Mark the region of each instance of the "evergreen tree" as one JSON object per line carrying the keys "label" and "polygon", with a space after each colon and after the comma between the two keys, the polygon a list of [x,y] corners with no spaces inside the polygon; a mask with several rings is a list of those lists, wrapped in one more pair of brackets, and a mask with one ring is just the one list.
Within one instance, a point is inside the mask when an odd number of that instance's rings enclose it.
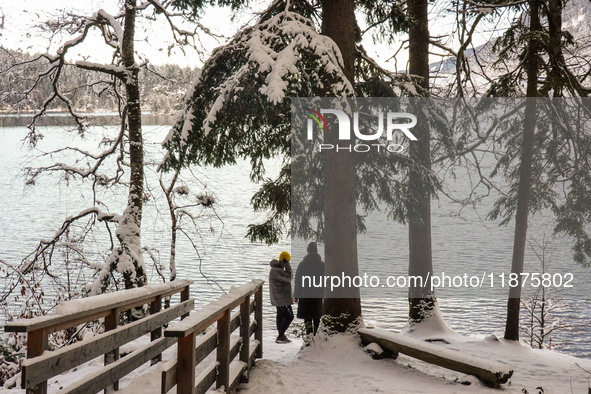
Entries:
{"label": "evergreen tree", "polygon": [[[514,244],[512,262],[512,273],[519,276],[523,270],[528,216],[544,209],[550,209],[555,215],[556,221],[554,230],[556,234],[567,234],[574,237],[573,251],[575,261],[587,265],[591,254],[591,239],[588,233],[591,205],[585,196],[589,191],[587,184],[591,174],[591,167],[586,160],[579,160],[580,155],[589,156],[589,136],[582,126],[589,123],[589,100],[576,98],[557,100],[548,100],[548,95],[555,97],[586,95],[587,91],[569,68],[563,54],[564,48],[573,45],[572,36],[561,28],[562,1],[528,1],[527,18],[520,14],[508,30],[494,45],[501,61],[514,57],[522,61],[515,69],[501,76],[498,83],[493,84],[488,93],[493,95],[504,94],[520,94],[519,89],[525,84],[525,108],[523,117],[506,128],[497,138],[506,147],[494,171],[502,170],[510,182],[509,192],[498,200],[488,217],[493,219],[503,217],[501,224],[506,224],[515,216]],[[505,339],[519,340],[519,317],[521,285],[511,288],[507,308]],[[516,90],[508,91],[501,87],[510,80]]]}
{"label": "evergreen tree", "polygon": [[[409,276],[421,276],[424,280],[423,287],[409,287],[409,317],[411,321],[418,322],[424,319],[434,307],[435,299],[433,294],[427,283],[428,276],[433,274],[431,242],[431,195],[427,178],[422,177],[424,169],[431,170],[431,154],[430,150],[431,138],[430,125],[426,120],[426,116],[419,116],[417,127],[413,130],[418,139],[410,148],[410,159],[418,165],[411,170],[409,176],[409,192],[414,195],[417,202],[417,215],[409,219]],[[428,0],[410,0],[407,9],[408,17],[411,22],[409,30],[409,73],[418,78],[421,87],[426,94],[429,90],[429,51],[424,49],[429,47],[430,38],[429,33]],[[417,166],[421,170],[414,170]],[[415,109],[420,113],[420,108]]]}
{"label": "evergreen tree", "polygon": [[[262,181],[262,187],[252,200],[256,210],[270,209],[271,213],[265,223],[249,226],[248,237],[254,241],[276,242],[289,219],[293,222],[292,235],[322,239],[326,242],[327,270],[345,265],[352,267],[347,275],[355,275],[357,271],[355,229],[363,230],[363,220],[355,211],[355,199],[367,210],[374,210],[380,201],[385,202],[393,218],[405,223],[411,216],[414,223],[422,223],[417,204],[418,198],[428,202],[438,183],[430,168],[419,158],[393,155],[389,163],[382,164],[383,176],[376,177],[376,166],[367,154],[362,158],[347,154],[327,155],[315,168],[316,176],[324,172],[330,193],[311,186],[311,200],[322,203],[309,208],[317,219],[317,229],[310,229],[309,221],[291,216],[290,203],[303,207],[290,192],[291,181],[290,152],[290,125],[286,117],[291,109],[285,97],[327,97],[424,95],[427,90],[420,85],[428,86],[428,67],[421,66],[427,73],[420,83],[408,76],[391,73],[381,68],[357,44],[356,25],[353,4],[322,2],[322,35],[317,32],[314,21],[318,20],[316,7],[300,1],[275,1],[262,15],[256,24],[237,33],[228,44],[216,50],[203,67],[193,91],[188,96],[182,119],[173,128],[164,143],[169,153],[160,168],[167,170],[193,164],[220,166],[234,163],[240,158],[249,159],[252,165],[251,180]],[[347,311],[351,320],[360,315],[359,300],[329,300],[326,304],[330,314],[335,316]],[[276,180],[265,179],[262,160],[278,154],[284,157],[283,169]],[[457,148],[450,137],[448,125],[443,125],[439,150],[445,156]],[[433,125],[445,118],[437,107],[427,105],[424,110]],[[416,198],[418,185],[413,189],[408,177],[413,170],[424,197]],[[336,216],[347,218],[347,226],[332,220],[329,211]],[[423,146],[430,144],[428,134]],[[428,59],[423,56],[421,65]],[[331,311],[333,302],[338,305]],[[350,204],[346,209],[341,204]]]}

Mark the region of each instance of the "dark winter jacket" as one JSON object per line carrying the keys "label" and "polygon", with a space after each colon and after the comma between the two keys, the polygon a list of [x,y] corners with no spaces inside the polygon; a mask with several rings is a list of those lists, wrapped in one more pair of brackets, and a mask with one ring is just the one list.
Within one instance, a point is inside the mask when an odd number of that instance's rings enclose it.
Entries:
{"label": "dark winter jacket", "polygon": [[271,268],[269,274],[269,280],[270,298],[272,305],[279,306],[293,305],[292,289],[291,285],[292,275],[292,269],[290,263],[283,263],[275,259],[273,259],[270,263]]}
{"label": "dark winter jacket", "polygon": [[[324,265],[319,254],[315,253],[309,253],[298,266],[296,274],[295,291],[294,297],[299,299],[298,304],[297,317],[306,320],[318,319],[322,316],[322,312],[324,291],[324,287],[321,286],[324,274]],[[308,276],[312,278],[311,282],[308,279],[303,283],[301,278]]]}

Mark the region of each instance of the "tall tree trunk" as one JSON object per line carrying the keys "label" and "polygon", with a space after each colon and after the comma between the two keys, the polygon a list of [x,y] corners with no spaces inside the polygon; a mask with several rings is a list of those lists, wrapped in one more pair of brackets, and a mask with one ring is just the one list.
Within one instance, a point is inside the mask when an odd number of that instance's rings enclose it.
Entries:
{"label": "tall tree trunk", "polygon": [[537,0],[530,0],[530,39],[527,57],[527,94],[524,121],[524,127],[519,174],[518,197],[515,221],[514,243],[512,261],[512,273],[519,275],[519,285],[511,288],[507,305],[507,316],[504,339],[519,341],[519,322],[521,287],[521,275],[523,268],[527,230],[532,168],[534,147],[534,140],[536,120],[536,103],[538,80],[538,44],[537,33],[542,30],[539,18],[539,8]]}
{"label": "tall tree trunk", "polygon": [[[419,218],[410,218],[409,223],[409,276],[421,276],[426,283],[428,275],[432,275],[431,222],[430,193],[424,177],[420,171],[411,170],[409,177],[410,192],[417,197]],[[421,78],[420,83],[425,90],[429,90],[429,55],[427,49],[429,46],[428,9],[428,0],[408,0],[408,15],[413,21],[409,31],[409,73]],[[412,161],[427,169],[431,169],[430,140],[430,133],[429,126],[423,116],[417,116],[418,123],[413,129],[413,134],[419,139],[410,144],[409,154]],[[424,282],[424,286],[409,289],[409,317],[413,322],[421,321],[427,312],[433,309],[435,300],[429,287]]]}
{"label": "tall tree trunk", "polygon": [[562,96],[562,92],[566,79],[566,64],[562,48],[562,39],[563,35],[562,26],[562,16],[563,4],[562,0],[548,0],[548,28],[549,36],[548,51],[550,66],[549,85],[554,91],[552,96],[557,97]]}
{"label": "tall tree trunk", "polygon": [[129,137],[130,180],[128,199],[128,203],[121,222],[117,231],[117,236],[121,245],[121,251],[118,264],[124,278],[126,288],[140,287],[147,283],[146,273],[143,261],[141,245],[141,226],[144,190],[143,185],[144,174],[143,145],[141,122],[141,111],[139,85],[139,67],[135,61],[134,44],[136,9],[136,0],[125,0],[125,15],[123,37],[121,48],[122,61],[126,69],[126,78],[122,81],[125,87],[127,102],[127,122]]}
{"label": "tall tree trunk", "polygon": [[[355,158],[353,152],[342,150],[338,152],[331,150],[326,152],[324,165],[325,171],[324,215],[325,225],[324,235],[325,249],[325,275],[346,275],[352,278],[358,274],[357,237],[356,208]],[[353,0],[322,0],[322,33],[335,41],[341,51],[345,75],[350,82],[354,84],[354,69],[356,53],[355,40],[355,4]],[[343,330],[361,315],[361,304],[359,296],[359,289],[349,289],[348,298],[326,298],[325,303],[325,314],[336,318],[337,323],[333,328]],[[325,136],[325,141],[335,146],[339,143],[335,132],[334,135]]]}

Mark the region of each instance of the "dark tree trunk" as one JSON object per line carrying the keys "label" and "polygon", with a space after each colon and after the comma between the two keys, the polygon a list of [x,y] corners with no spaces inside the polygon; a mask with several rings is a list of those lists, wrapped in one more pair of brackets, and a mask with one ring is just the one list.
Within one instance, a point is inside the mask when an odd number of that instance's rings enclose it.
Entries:
{"label": "dark tree trunk", "polygon": [[[414,207],[418,212],[418,217],[409,219],[409,276],[420,276],[426,281],[428,275],[432,275],[431,224],[430,195],[428,186],[420,171],[410,171],[409,178],[410,192],[417,197],[419,207]],[[409,30],[409,73],[420,78],[420,84],[425,90],[429,90],[429,59],[428,54],[429,40],[428,17],[428,0],[409,0],[408,5],[408,16],[414,21]],[[409,153],[411,159],[426,169],[431,169],[430,140],[430,132],[429,127],[423,116],[417,116],[418,124],[412,130],[418,140],[411,143]],[[409,289],[409,318],[413,321],[420,321],[433,307],[435,301],[429,287],[425,286]]]}
{"label": "dark tree trunk", "polygon": [[548,5],[548,21],[549,37],[548,50],[550,66],[549,85],[554,90],[553,95],[555,97],[562,96],[562,92],[566,79],[565,73],[566,65],[562,48],[562,38],[563,34],[562,27],[562,12],[563,4],[562,0],[549,0]]}
{"label": "dark tree trunk", "polygon": [[130,180],[128,199],[128,204],[119,227],[117,235],[121,245],[121,254],[127,254],[133,264],[134,272],[128,270],[123,273],[126,289],[145,285],[147,280],[143,262],[141,246],[141,226],[144,190],[143,185],[144,174],[143,145],[141,122],[141,110],[139,84],[139,67],[135,61],[134,44],[136,9],[136,0],[125,0],[125,16],[123,36],[121,47],[121,53],[123,64],[126,69],[126,76],[122,81],[125,87],[127,102],[127,122],[129,138]]}
{"label": "dark tree trunk", "polygon": [[[325,223],[324,237],[325,247],[325,275],[340,275],[343,273],[351,277],[358,276],[357,240],[356,205],[355,162],[354,153],[342,150],[338,152],[331,150],[326,152],[324,165],[325,171],[324,217]],[[322,33],[335,41],[341,52],[343,59],[345,76],[353,85],[354,81],[354,67],[356,54],[355,41],[355,4],[353,0],[322,0]],[[334,329],[343,330],[352,322],[361,316],[361,305],[358,288],[353,294],[349,293],[347,298],[326,298],[325,303],[325,314],[334,317],[339,324],[334,325]],[[338,141],[336,135],[325,136],[326,143],[337,145]]]}
{"label": "dark tree trunk", "polygon": [[[524,126],[519,175],[518,198],[515,222],[514,243],[512,261],[512,273],[518,274],[520,280],[523,267],[527,230],[532,168],[534,147],[534,139],[536,120],[536,107],[538,68],[538,42],[536,34],[541,28],[539,17],[539,8],[537,0],[529,1],[531,18],[530,23],[531,36],[527,56],[527,94],[524,121]],[[521,279],[518,286],[511,288],[507,305],[507,316],[504,339],[519,341],[519,322],[521,287]]]}

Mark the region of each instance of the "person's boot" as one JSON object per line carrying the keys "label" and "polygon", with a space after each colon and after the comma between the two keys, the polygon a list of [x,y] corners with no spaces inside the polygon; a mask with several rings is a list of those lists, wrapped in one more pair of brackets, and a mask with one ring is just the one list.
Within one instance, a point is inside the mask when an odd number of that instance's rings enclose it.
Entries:
{"label": "person's boot", "polygon": [[277,337],[275,341],[277,343],[284,344],[291,343],[291,341],[283,334]]}

